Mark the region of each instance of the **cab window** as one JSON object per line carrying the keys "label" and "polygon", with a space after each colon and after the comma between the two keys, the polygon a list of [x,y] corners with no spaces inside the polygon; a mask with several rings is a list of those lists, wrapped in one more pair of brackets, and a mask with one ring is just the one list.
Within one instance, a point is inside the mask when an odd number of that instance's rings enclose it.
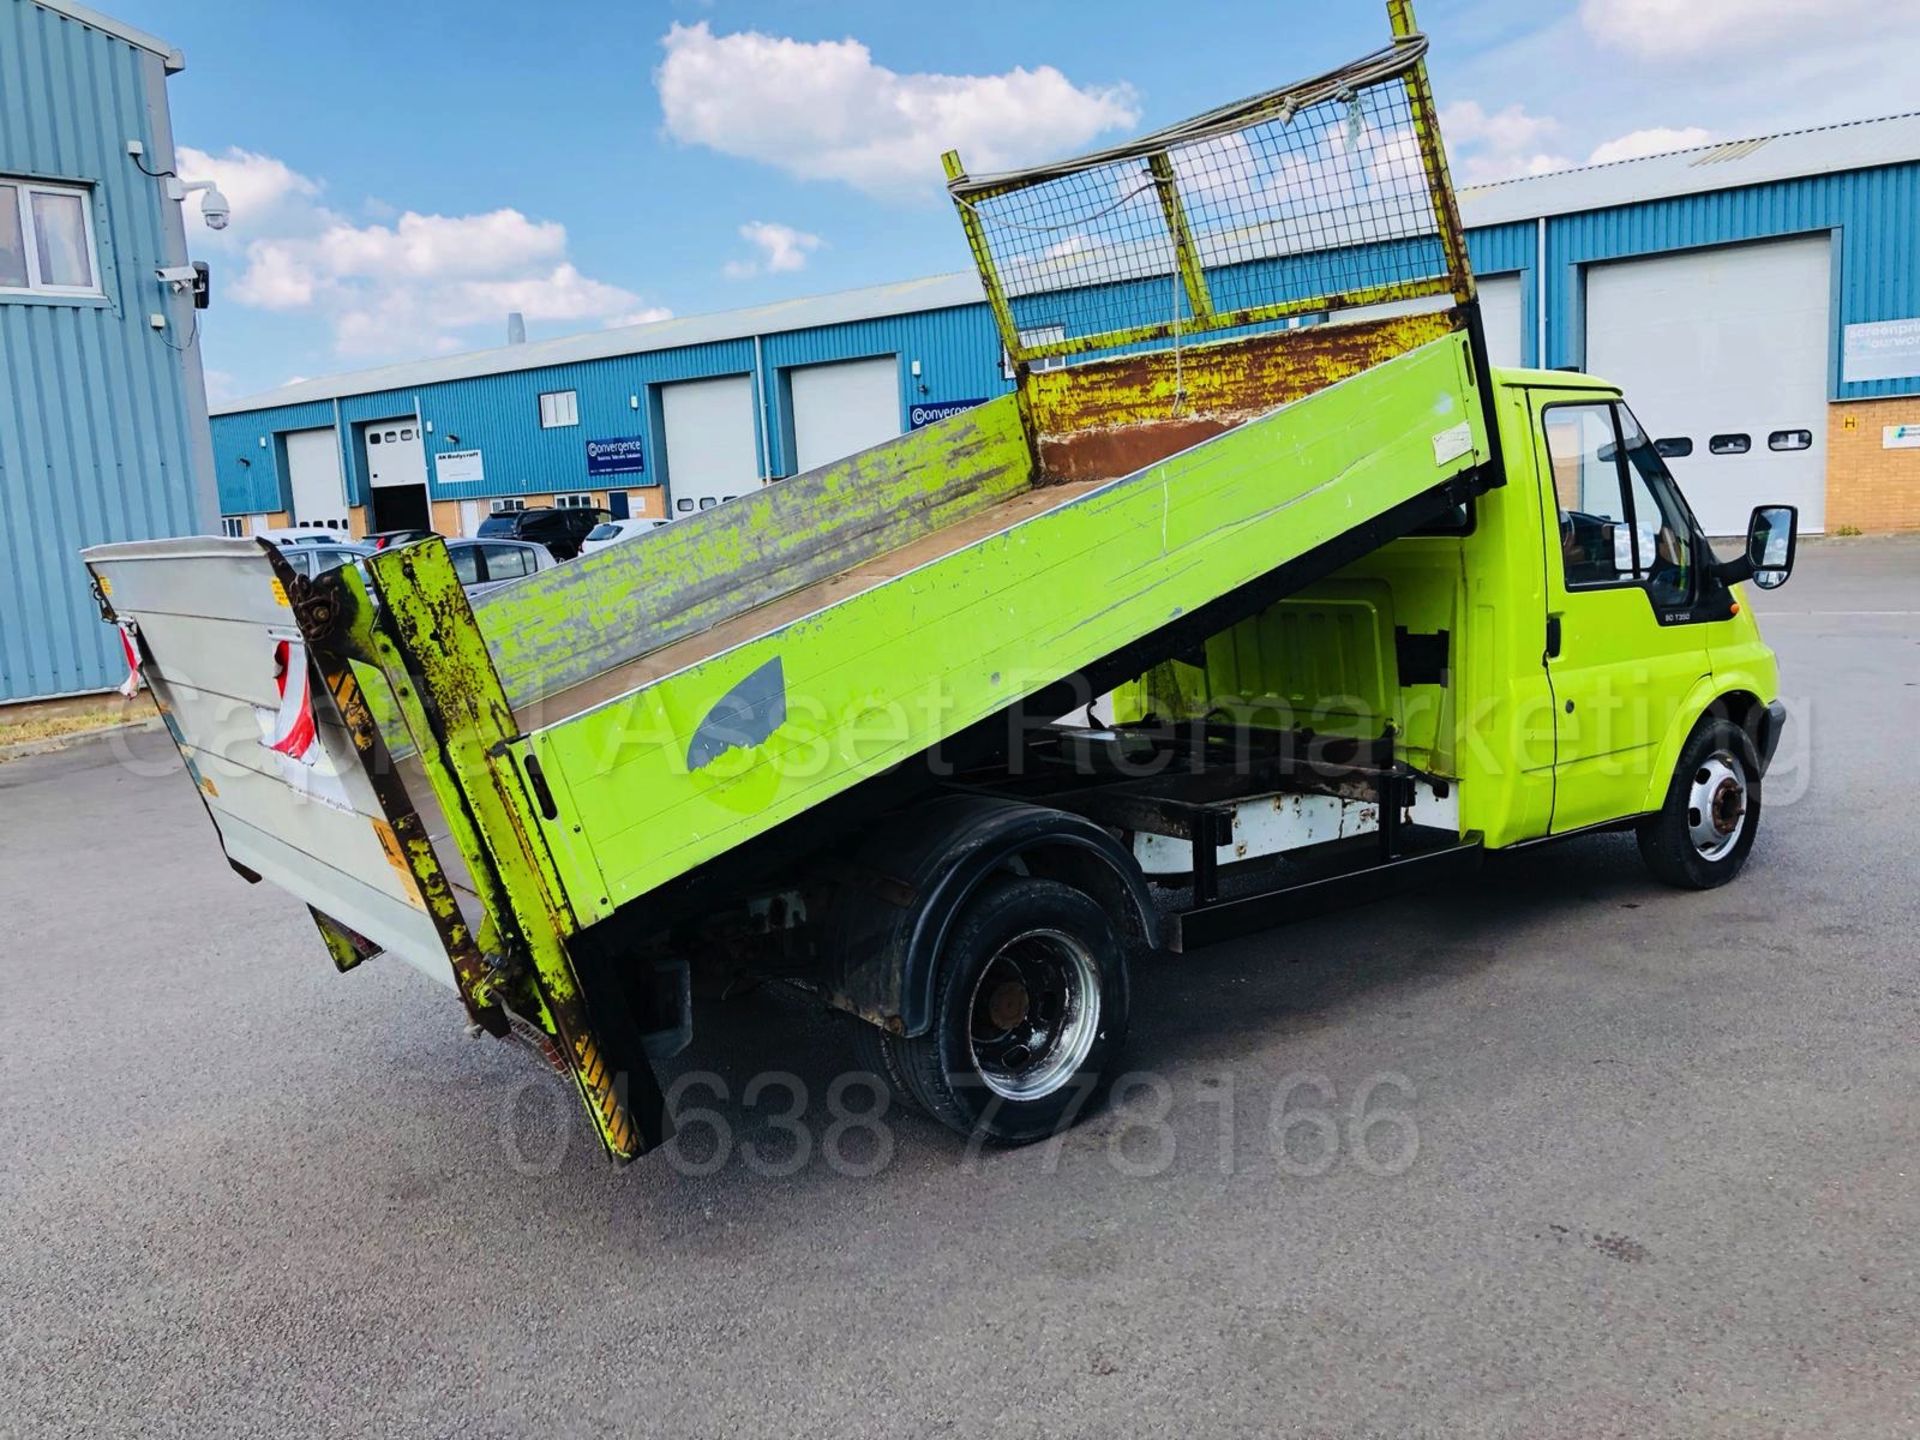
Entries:
{"label": "cab window", "polygon": [[1634,585],[1645,587],[1656,606],[1683,605],[1692,595],[1694,571],[1690,519],[1656,447],[1623,405],[1598,402],[1552,406],[1545,411],[1544,424],[1559,517],[1559,546],[1565,582],[1569,589]]}

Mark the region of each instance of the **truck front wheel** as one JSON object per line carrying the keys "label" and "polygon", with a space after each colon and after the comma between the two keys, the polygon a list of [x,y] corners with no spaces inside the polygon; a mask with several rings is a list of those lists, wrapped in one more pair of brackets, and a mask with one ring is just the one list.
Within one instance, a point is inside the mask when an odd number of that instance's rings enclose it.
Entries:
{"label": "truck front wheel", "polygon": [[1698,727],[1683,750],[1662,809],[1642,822],[1637,833],[1641,851],[1648,868],[1658,879],[1680,888],[1707,889],[1727,883],[1740,872],[1755,840],[1760,818],[1760,762],[1750,736],[1741,726],[1717,718]]}
{"label": "truck front wheel", "polygon": [[1104,907],[1078,889],[1047,878],[1009,877],[991,882],[970,901],[951,927],[938,962],[932,1025],[919,1037],[880,1036],[888,1072],[929,1114],[959,1133],[1003,1145],[1026,1144],[1058,1133],[1099,1102],[1110,1080],[1127,1035],[1129,994],[1125,947]]}

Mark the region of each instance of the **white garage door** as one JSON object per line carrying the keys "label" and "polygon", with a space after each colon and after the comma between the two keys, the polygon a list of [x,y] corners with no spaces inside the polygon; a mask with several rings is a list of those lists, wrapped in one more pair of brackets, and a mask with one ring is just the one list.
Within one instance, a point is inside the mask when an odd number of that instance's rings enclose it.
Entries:
{"label": "white garage door", "polygon": [[1476,283],[1490,363],[1498,367],[1518,367],[1524,363],[1520,276],[1508,274],[1479,278]]}
{"label": "white garage door", "polygon": [[1771,501],[1798,504],[1803,531],[1823,529],[1824,512],[1831,244],[1824,236],[1595,265],[1587,273],[1587,369],[1624,387],[1629,405],[1649,432],[1673,451],[1667,462],[1709,534],[1743,534],[1753,506]]}
{"label": "white garage door", "polygon": [[426,486],[427,478],[423,439],[414,417],[404,417],[399,419],[368,424],[364,429],[370,484],[376,488],[404,486]]}
{"label": "white garage door", "polygon": [[759,484],[752,381],[749,377],[740,376],[664,385],[661,392],[667,480],[674,519],[706,509],[754,489]]}
{"label": "white garage door", "polygon": [[345,527],[347,513],[336,433],[332,426],[286,433],[284,440],[289,473],[293,519],[297,525],[324,525]]}
{"label": "white garage door", "polygon": [[795,368],[789,372],[797,470],[806,472],[900,435],[899,358],[888,356],[875,359]]}

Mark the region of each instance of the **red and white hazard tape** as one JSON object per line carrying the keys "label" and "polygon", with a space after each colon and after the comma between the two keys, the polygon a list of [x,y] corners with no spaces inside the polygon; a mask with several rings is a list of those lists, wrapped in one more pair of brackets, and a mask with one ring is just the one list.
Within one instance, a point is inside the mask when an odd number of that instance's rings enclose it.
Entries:
{"label": "red and white hazard tape", "polygon": [[119,693],[129,699],[134,698],[145,682],[141,672],[141,660],[139,647],[132,621],[119,621],[118,628],[129,672],[126,679],[119,688]]}
{"label": "red and white hazard tape", "polygon": [[280,703],[272,723],[271,733],[264,742],[269,749],[308,764],[317,741],[317,727],[312,708],[310,671],[303,642],[282,640],[276,643],[275,657],[278,670],[276,681],[280,695]]}

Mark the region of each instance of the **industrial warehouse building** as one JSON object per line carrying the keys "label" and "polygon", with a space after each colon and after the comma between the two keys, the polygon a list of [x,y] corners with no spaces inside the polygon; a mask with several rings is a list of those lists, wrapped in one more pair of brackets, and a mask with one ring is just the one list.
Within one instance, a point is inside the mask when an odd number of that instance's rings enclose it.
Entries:
{"label": "industrial warehouse building", "polygon": [[[1495,363],[1580,367],[1620,382],[1711,531],[1736,534],[1759,499],[1798,503],[1805,530],[1920,528],[1920,114],[1732,142],[1466,190],[1461,200]],[[979,281],[970,272],[301,382],[221,408],[213,423],[223,513],[233,533],[298,520],[360,532],[428,522],[444,534],[469,534],[490,511],[525,504],[597,505],[625,514],[675,518],[855,451],[1012,388]]]}
{"label": "industrial warehouse building", "polygon": [[101,542],[204,532],[215,523],[215,497],[193,294],[186,284],[161,280],[155,272],[189,265],[167,106],[166,83],[185,64],[176,48],[66,0],[0,0],[0,703],[111,688],[128,673],[119,638],[99,617],[78,550]]}

